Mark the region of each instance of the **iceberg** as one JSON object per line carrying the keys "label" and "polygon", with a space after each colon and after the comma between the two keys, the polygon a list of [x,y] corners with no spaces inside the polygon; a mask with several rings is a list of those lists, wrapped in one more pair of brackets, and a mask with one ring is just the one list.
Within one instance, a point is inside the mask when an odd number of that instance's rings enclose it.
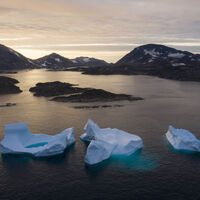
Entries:
{"label": "iceberg", "polygon": [[30,133],[28,129],[28,125],[25,123],[18,123],[14,124],[11,124],[5,125],[5,134],[4,139],[0,142],[1,150],[2,154],[30,154],[36,157],[40,157],[51,156],[63,153],[66,147],[67,147],[74,143],[75,141],[73,128],[69,128],[54,136],[45,134],[34,134]]}
{"label": "iceberg", "polygon": [[89,146],[88,146],[85,158],[85,162],[90,165],[96,164],[100,162],[109,158],[110,156],[115,155],[123,155],[128,156],[132,154],[143,147],[143,143],[141,138],[139,136],[131,134],[121,130],[117,129],[106,128],[102,129],[96,124],[91,120],[88,120],[88,121],[84,128],[85,133],[80,136],[81,140],[85,141],[86,142],[90,142]]}
{"label": "iceberg", "polygon": [[190,132],[184,129],[177,129],[172,126],[169,126],[168,132],[166,133],[166,137],[169,142],[173,147],[174,149],[179,150],[183,150],[199,152],[200,150],[200,140],[199,140]]}

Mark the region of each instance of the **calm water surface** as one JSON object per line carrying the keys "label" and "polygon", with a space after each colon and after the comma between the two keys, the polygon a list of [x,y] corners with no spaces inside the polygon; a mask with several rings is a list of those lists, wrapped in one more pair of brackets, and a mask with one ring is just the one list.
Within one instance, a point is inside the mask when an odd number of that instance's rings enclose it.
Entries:
{"label": "calm water surface", "polygon": [[[23,93],[14,95],[0,95],[0,105],[9,102],[18,104],[14,107],[0,108],[0,140],[4,134],[4,125],[9,123],[28,122],[31,132],[38,133],[56,134],[69,127],[75,127],[76,144],[63,154],[55,157],[43,159],[34,159],[28,156],[4,156],[0,158],[0,200],[19,200],[70,199],[94,200],[137,199],[144,200],[148,199],[157,200],[169,199],[178,200],[200,200],[200,154],[185,154],[173,151],[168,144],[163,136],[170,124],[176,127],[188,129],[194,133],[200,139],[200,83],[172,81],[149,76],[124,76],[120,75],[106,76],[96,76],[82,75],[77,72],[49,72],[42,70],[34,70],[30,71],[24,71],[8,76],[18,79]],[[138,135],[143,138],[144,146],[143,150],[129,157],[114,157],[94,167],[87,167],[84,163],[84,157],[86,149],[86,145],[78,139],[83,132],[83,127],[90,117],[102,127],[115,127]],[[29,88],[33,86],[38,82],[46,82],[48,81],[63,81],[73,83],[77,83],[82,87],[92,87],[105,89],[112,92],[129,94],[144,97],[145,101],[129,102],[117,102],[108,104],[123,104],[125,107],[81,110],[72,108],[82,104],[63,103],[48,101],[48,98],[40,97],[35,97],[29,92]]]}

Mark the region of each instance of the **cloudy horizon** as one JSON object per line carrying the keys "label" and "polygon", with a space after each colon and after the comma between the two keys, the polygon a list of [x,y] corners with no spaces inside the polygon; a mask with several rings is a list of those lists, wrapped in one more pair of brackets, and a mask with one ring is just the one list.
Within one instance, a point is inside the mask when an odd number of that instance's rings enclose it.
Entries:
{"label": "cloudy horizon", "polygon": [[185,1],[187,0],[169,0],[165,1],[157,0],[96,0],[89,1],[81,0],[17,0],[14,2],[11,0],[1,0],[0,5],[0,43],[10,47],[30,58],[37,58],[55,52],[69,58],[81,56],[86,56],[99,58],[113,63],[137,46],[149,43],[155,43],[167,45],[178,49],[190,51],[194,53],[200,53],[200,11],[199,13],[200,2],[197,0]]}

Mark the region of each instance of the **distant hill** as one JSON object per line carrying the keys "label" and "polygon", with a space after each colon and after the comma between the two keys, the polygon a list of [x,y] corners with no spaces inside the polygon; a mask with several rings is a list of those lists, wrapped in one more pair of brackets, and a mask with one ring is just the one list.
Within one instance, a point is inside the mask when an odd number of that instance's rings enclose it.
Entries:
{"label": "distant hill", "polygon": [[85,66],[89,67],[102,66],[106,66],[109,64],[103,60],[101,60],[93,58],[85,57],[78,57],[74,59],[69,59],[59,55],[60,54],[53,53],[52,54],[45,56],[41,58],[35,60],[34,62],[42,68],[55,69],[63,69],[71,67],[80,67]]}
{"label": "distant hill", "polygon": [[91,69],[85,69],[83,73],[88,74],[115,74],[138,75],[152,75],[164,78],[173,79],[175,80],[200,81],[200,55],[191,53],[186,51],[177,50],[163,45],[151,44],[140,46],[136,48],[132,51],[126,55],[113,65],[109,67],[99,67],[94,69],[90,68]]}
{"label": "distant hill", "polygon": [[158,65],[160,66],[161,65],[174,67],[187,66],[192,66],[200,64],[200,55],[198,54],[193,54],[189,52],[185,51],[178,50],[162,45],[152,44],[148,44],[136,48],[132,51],[119,60],[116,64],[116,65],[120,65],[127,64],[134,65],[149,66],[153,65],[154,67]]}
{"label": "distant hill", "polygon": [[86,57],[78,57],[74,59],[71,59],[71,60],[74,64],[76,66],[87,66],[91,67],[100,66],[105,66],[109,65],[106,61],[98,59]]}
{"label": "distant hill", "polygon": [[27,58],[21,54],[14,50],[10,48],[3,45],[0,45],[0,70],[5,70],[26,69],[38,68],[57,69],[65,69],[71,67],[81,67],[85,66],[89,67],[100,66],[105,66],[109,65],[108,63],[103,60],[95,59],[96,58],[82,57],[78,57],[74,59],[69,59],[62,56],[58,54],[54,53],[51,54],[34,60]]}
{"label": "distant hill", "polygon": [[0,70],[20,69],[34,68],[38,67],[37,66],[32,60],[25,57],[19,53],[10,48],[7,47],[3,45],[0,45]]}
{"label": "distant hill", "polygon": [[51,54],[35,60],[33,61],[38,65],[39,65],[40,68],[57,69],[63,68],[70,67],[74,66],[74,63],[69,59],[59,55],[60,54],[53,53]]}

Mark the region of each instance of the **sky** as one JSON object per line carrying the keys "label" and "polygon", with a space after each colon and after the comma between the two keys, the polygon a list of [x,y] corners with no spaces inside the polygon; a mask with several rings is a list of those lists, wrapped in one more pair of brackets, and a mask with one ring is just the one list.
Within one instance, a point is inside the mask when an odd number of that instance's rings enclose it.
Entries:
{"label": "sky", "polygon": [[81,56],[88,56],[103,59],[109,62],[115,62],[134,48],[143,44],[154,43],[162,44],[195,53],[200,53],[200,0],[102,0],[0,0],[0,43],[10,47],[30,58],[35,59],[54,52],[69,58]]}

